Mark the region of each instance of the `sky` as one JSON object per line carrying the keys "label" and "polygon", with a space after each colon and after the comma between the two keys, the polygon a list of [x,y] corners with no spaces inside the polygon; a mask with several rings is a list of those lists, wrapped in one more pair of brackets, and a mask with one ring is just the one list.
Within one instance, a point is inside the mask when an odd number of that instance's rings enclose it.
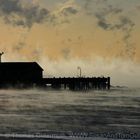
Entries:
{"label": "sky", "polygon": [[140,41],[139,37],[140,33],[140,0],[0,0],[0,51],[5,53],[2,57],[2,61],[37,61],[44,69],[44,76],[47,77],[58,76],[76,76],[80,73],[76,67],[81,66],[83,76],[111,76],[112,83],[113,85],[128,86],[134,86],[139,87],[140,79]]}

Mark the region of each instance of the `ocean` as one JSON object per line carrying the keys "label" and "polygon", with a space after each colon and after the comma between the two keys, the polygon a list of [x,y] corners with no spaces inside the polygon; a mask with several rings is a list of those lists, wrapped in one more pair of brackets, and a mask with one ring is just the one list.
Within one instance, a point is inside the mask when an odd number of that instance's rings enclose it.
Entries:
{"label": "ocean", "polygon": [[119,139],[140,139],[140,89],[132,88],[123,88],[119,87],[117,88],[112,88],[111,90],[101,91],[96,91],[92,90],[88,91],[76,91],[76,92],[68,90],[48,90],[36,89],[16,90],[12,89],[6,90],[0,90],[0,138],[4,139],[8,137],[9,139],[15,137],[14,139],[29,139],[32,137],[36,137],[36,139],[42,139],[54,137],[60,139],[73,139],[77,138],[82,139]]}

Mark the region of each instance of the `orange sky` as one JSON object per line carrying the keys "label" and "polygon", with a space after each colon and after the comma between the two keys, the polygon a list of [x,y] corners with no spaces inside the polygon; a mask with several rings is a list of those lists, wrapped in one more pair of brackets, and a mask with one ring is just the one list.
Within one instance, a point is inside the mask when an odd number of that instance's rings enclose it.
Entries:
{"label": "orange sky", "polygon": [[[76,64],[73,65],[73,60],[78,60],[77,65],[81,64],[84,67],[88,66],[92,62],[97,63],[98,59],[102,59],[107,64],[111,67],[111,64],[119,60],[121,63],[125,62],[126,66],[131,62],[138,66],[140,62],[140,38],[139,40],[140,30],[139,26],[140,24],[140,7],[139,9],[140,1],[138,0],[134,0],[133,3],[129,0],[118,0],[116,3],[116,0],[95,0],[86,2],[83,0],[44,0],[36,1],[30,0],[31,3],[25,4],[25,0],[14,0],[15,2],[13,6],[10,0],[5,0],[6,2],[1,4],[0,9],[0,50],[5,52],[5,55],[3,57],[3,61],[37,61],[44,66],[44,62],[51,63],[53,65],[45,64],[51,66],[47,69],[50,70],[47,74],[53,75],[54,74],[60,74],[51,68],[58,69],[54,67],[62,62],[67,66],[66,62],[68,62],[73,68]],[[93,71],[89,72],[95,74],[97,70],[95,72],[93,68]],[[9,2],[12,6],[9,8],[8,6]],[[67,74],[65,75],[70,75],[69,71]],[[64,68],[59,68],[64,71]],[[103,72],[101,71],[99,74]]]}

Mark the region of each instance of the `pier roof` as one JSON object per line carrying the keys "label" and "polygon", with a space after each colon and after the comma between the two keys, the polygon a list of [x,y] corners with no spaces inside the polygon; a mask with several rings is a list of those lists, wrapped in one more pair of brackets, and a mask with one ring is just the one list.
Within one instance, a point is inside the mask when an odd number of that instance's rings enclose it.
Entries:
{"label": "pier roof", "polygon": [[21,69],[38,69],[43,71],[42,67],[36,62],[3,62],[1,63],[0,64],[0,69],[4,69],[8,70],[13,69],[18,69],[16,70]]}

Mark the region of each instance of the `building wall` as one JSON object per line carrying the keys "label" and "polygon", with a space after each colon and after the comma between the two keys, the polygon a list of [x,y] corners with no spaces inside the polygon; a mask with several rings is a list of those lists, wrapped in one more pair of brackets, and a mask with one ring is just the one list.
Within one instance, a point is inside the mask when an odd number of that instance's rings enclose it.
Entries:
{"label": "building wall", "polygon": [[33,82],[37,82],[42,79],[42,70],[38,70],[34,69],[35,70],[29,70],[26,69],[22,70],[0,70],[0,83],[6,82],[8,83],[12,82],[10,83],[15,82],[24,82],[22,83],[27,82],[31,83]]}

